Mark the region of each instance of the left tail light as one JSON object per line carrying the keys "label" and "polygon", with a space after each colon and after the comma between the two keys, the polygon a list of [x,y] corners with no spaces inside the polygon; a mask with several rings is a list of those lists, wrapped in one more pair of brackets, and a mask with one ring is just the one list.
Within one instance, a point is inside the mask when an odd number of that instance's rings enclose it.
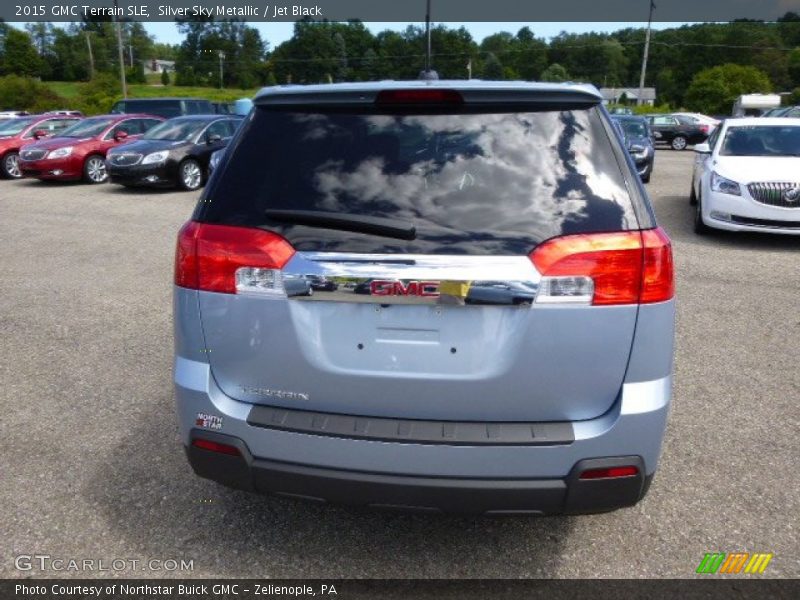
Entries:
{"label": "left tail light", "polygon": [[275,233],[255,228],[207,224],[190,221],[183,226],[179,233],[176,250],[174,280],[177,286],[199,290],[233,294],[243,291],[255,291],[268,292],[277,289],[283,292],[280,276],[280,271],[294,254],[295,250],[284,238]]}

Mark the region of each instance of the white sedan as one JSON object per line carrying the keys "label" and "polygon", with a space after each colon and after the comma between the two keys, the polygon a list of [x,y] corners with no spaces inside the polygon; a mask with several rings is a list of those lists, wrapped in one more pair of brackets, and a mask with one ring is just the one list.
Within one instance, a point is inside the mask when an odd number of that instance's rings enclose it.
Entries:
{"label": "white sedan", "polygon": [[732,231],[756,231],[800,235],[800,119],[772,118],[740,118],[725,120],[714,132],[707,143],[695,145],[695,158],[689,202],[696,207],[695,220],[695,231],[700,234],[706,233],[710,227]]}

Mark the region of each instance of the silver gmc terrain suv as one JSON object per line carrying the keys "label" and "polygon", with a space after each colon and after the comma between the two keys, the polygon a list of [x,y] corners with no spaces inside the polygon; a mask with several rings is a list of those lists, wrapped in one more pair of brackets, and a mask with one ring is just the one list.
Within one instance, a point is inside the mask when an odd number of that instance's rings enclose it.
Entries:
{"label": "silver gmc terrain suv", "polygon": [[177,243],[174,304],[176,401],[182,439],[196,474],[241,489],[373,507],[486,514],[544,514],[601,512],[632,505],[643,497],[656,470],[670,406],[674,316],[673,266],[670,241],[657,224],[646,194],[593,86],[464,81],[409,81],[265,88],[226,152]]}

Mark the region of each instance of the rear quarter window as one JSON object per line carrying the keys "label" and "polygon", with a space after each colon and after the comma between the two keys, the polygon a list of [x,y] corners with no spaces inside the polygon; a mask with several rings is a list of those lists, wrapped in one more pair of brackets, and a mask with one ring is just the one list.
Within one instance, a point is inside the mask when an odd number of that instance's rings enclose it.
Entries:
{"label": "rear quarter window", "polygon": [[[194,216],[203,222],[269,228],[283,234],[298,250],[347,252],[516,255],[527,253],[541,241],[564,234],[638,229],[636,216],[610,135],[597,108],[536,112],[500,112],[445,114],[361,114],[354,112],[302,112],[262,108],[257,109],[236,142],[225,168],[206,190]],[[402,220],[415,224],[417,239],[402,241],[364,234],[269,222],[264,211],[277,209],[340,212]]]}

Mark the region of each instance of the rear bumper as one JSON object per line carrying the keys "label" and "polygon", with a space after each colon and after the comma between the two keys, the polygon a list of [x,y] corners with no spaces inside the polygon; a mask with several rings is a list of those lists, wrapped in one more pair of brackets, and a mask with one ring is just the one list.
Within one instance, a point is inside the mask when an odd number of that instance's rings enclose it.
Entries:
{"label": "rear bumper", "polygon": [[[191,435],[192,440],[203,439],[234,446],[240,450],[240,456],[230,456],[213,452],[191,445],[185,448],[190,463],[196,474],[234,488],[314,501],[356,505],[372,508],[408,511],[498,515],[521,514],[543,515],[603,512],[634,504],[643,497],[649,486],[650,478],[643,475],[643,463],[640,457],[623,457],[587,460],[577,464],[565,479],[491,479],[403,476],[315,467],[255,458],[241,439],[211,432],[194,430]],[[638,475],[621,478],[581,480],[579,476],[583,470],[618,466],[638,465]]]}
{"label": "rear bumper", "polygon": [[[384,439],[360,439],[257,426],[247,422],[255,406],[226,397],[217,387],[206,363],[177,357],[175,364],[176,404],[182,440],[196,474],[241,489],[357,505],[469,513],[525,513],[540,514],[585,513],[605,511],[635,504],[644,494],[658,462],[670,404],[671,377],[624,385],[620,398],[606,414],[592,420],[572,422],[573,438],[550,445],[409,443]],[[591,465],[605,466],[636,465],[640,474],[624,478],[578,481],[578,473]],[[192,446],[192,441],[199,438],[236,446],[240,451],[240,457],[227,456]]]}

